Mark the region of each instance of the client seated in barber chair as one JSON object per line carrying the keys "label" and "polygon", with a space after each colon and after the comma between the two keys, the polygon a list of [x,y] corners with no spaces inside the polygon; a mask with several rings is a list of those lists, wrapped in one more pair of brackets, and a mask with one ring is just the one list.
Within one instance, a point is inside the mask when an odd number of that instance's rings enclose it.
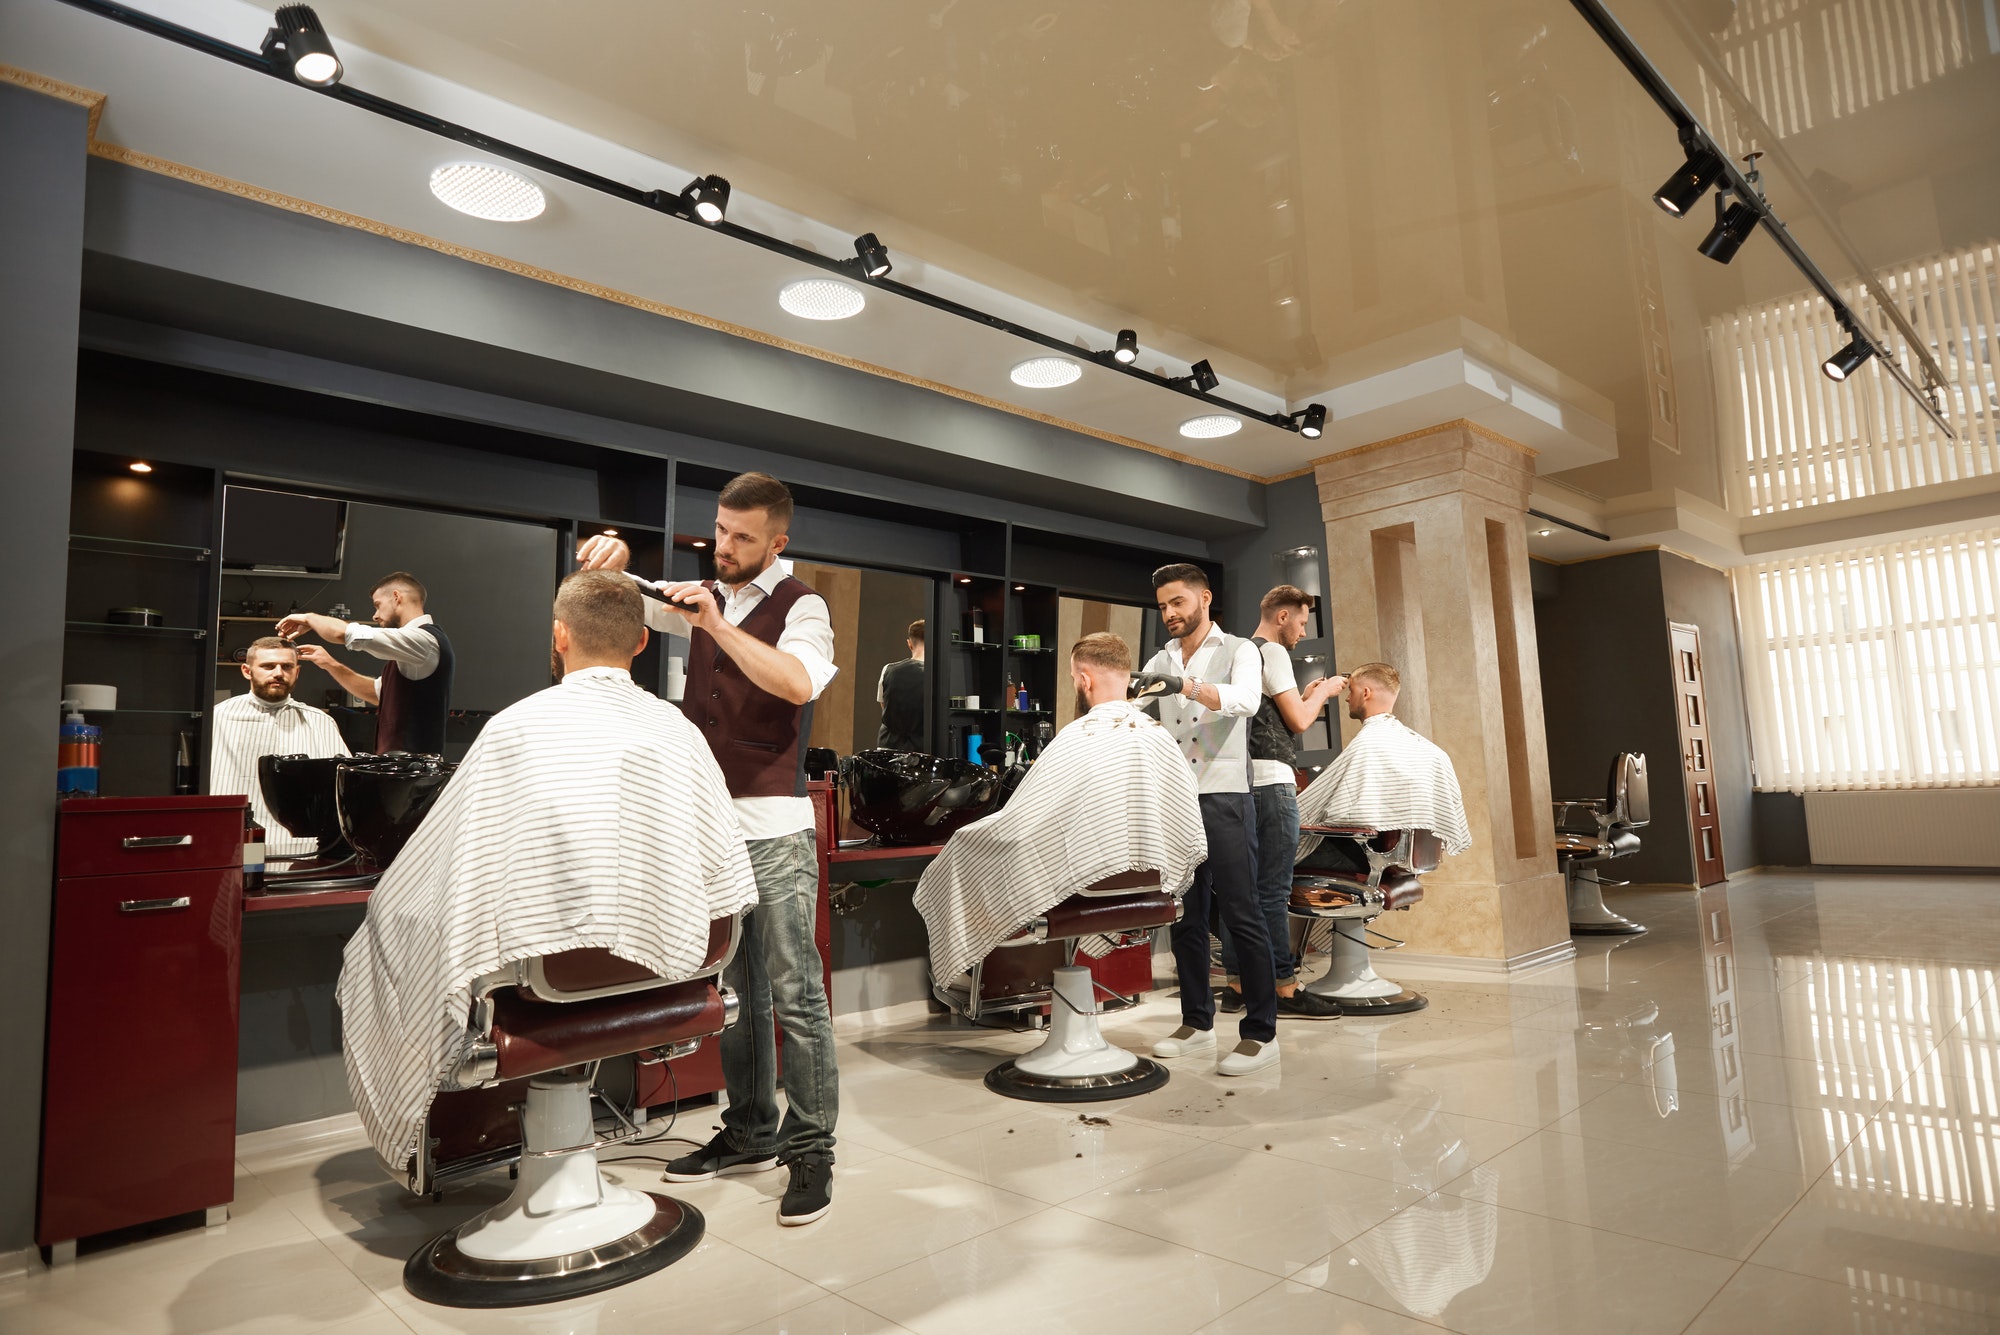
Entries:
{"label": "client seated in barber chair", "polygon": [[1613,758],[1605,798],[1555,800],[1556,855],[1565,879],[1571,930],[1575,935],[1639,935],[1648,928],[1611,910],[1603,901],[1603,885],[1626,883],[1602,881],[1599,871],[1605,862],[1639,853],[1642,843],[1637,831],[1650,823],[1650,803],[1645,754],[1622,752]]}
{"label": "client seated in barber chair", "polygon": [[958,830],[922,875],[914,900],[928,928],[934,991],[949,1008],[975,1021],[1050,1008],[1050,1034],[1042,1046],[987,1073],[986,1086],[1008,1097],[1051,1102],[1094,1101],[1140,1094],[1167,1082],[1165,1067],[1107,1043],[1099,1029],[1095,980],[1075,956],[1107,954],[1111,935],[1148,932],[1171,923],[1207,849],[1193,773],[1164,727],[1126,701],[1133,666],[1130,647],[1114,634],[1086,634],[1072,649],[1070,667],[1080,715],[1047,745],[1003,810]]}
{"label": "client seated in barber chair", "polygon": [[454,1306],[503,1306],[557,1300],[614,1286],[671,1263],[699,1243],[705,1224],[692,1206],[612,1184],[599,1173],[591,1094],[599,1062],[639,1053],[646,1061],[687,1054],[734,1019],[734,1001],[716,982],[757,889],[721,771],[701,736],[673,707],[636,686],[628,668],[647,638],[639,592],[623,575],[582,571],[564,580],[555,599],[554,644],[564,679],[495,715],[371,897],[365,922],[348,944],[339,988],[348,1081],[361,1121],[383,1162],[420,1194],[452,1179],[517,1161],[518,1181],[509,1199],[425,1245],[405,1266],[405,1286],[422,1299]]}
{"label": "client seated in barber chair", "polygon": [[1337,1001],[1346,1015],[1392,1014],[1422,1009],[1426,998],[1376,974],[1370,961],[1369,924],[1383,912],[1410,908],[1422,899],[1421,873],[1436,869],[1442,856],[1462,853],[1472,844],[1461,793],[1451,760],[1441,748],[1404,725],[1392,712],[1400,691],[1400,674],[1389,664],[1371,663],[1351,671],[1347,688],[1349,716],[1363,726],[1330,765],[1299,794],[1301,838],[1290,911],[1312,928],[1323,921],[1330,930],[1329,970],[1306,989]]}

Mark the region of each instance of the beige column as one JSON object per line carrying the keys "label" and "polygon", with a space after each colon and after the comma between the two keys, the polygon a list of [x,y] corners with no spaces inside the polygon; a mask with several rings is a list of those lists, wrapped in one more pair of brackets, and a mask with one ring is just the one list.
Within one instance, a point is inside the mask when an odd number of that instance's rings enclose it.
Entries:
{"label": "beige column", "polygon": [[[1525,537],[1534,452],[1463,420],[1341,453],[1316,467],[1331,584],[1326,603],[1338,665],[1345,669],[1373,659],[1393,664],[1403,676],[1396,714],[1451,755],[1463,792],[1475,846],[1425,878],[1425,902],[1376,924],[1418,956],[1457,957],[1495,970],[1563,956],[1570,941],[1562,880],[1555,866],[1545,735]],[[1344,721],[1347,738],[1360,725]]]}

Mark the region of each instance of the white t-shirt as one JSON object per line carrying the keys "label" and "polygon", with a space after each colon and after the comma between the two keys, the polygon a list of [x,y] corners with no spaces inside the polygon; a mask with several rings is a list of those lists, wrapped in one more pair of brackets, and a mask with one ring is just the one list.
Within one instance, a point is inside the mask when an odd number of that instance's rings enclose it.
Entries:
{"label": "white t-shirt", "polygon": [[[1288,651],[1275,642],[1266,641],[1260,648],[1262,663],[1262,694],[1274,698],[1288,690],[1298,690],[1294,667]],[[1296,783],[1295,771],[1291,765],[1275,760],[1252,759],[1252,782],[1254,786]]]}

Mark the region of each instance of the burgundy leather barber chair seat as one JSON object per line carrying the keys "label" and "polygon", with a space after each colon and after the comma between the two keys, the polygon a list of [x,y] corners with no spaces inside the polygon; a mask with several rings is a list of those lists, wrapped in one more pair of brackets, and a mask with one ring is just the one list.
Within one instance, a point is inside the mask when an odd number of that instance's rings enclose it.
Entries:
{"label": "burgundy leather barber chair seat", "polygon": [[508,1200],[430,1241],[405,1263],[404,1286],[425,1301],[456,1307],[503,1307],[554,1301],[609,1289],[670,1265],[698,1245],[706,1228],[700,1211],[685,1202],[612,1184],[599,1169],[597,1151],[638,1134],[628,1125],[600,1135],[592,1109],[592,1081],[601,1061],[633,1055],[644,1064],[686,1056],[735,1021],[738,1001],[718,980],[740,939],[740,916],[713,921],[707,957],[694,977],[670,982],[603,949],[576,950],[524,960],[476,981],[463,1054],[447,1090],[435,1097],[408,1181],[418,1194],[434,1194],[450,1183],[512,1163],[518,1176]]}
{"label": "burgundy leather barber chair seat", "polygon": [[[1328,971],[1305,988],[1317,995],[1337,1001],[1346,1015],[1387,1015],[1419,1010],[1429,1004],[1424,996],[1376,974],[1370,956],[1374,950],[1394,947],[1401,943],[1372,931],[1369,924],[1383,913],[1410,908],[1423,899],[1422,874],[1435,869],[1442,860],[1442,842],[1428,830],[1386,830],[1354,825],[1305,825],[1301,835],[1321,837],[1320,847],[1301,857],[1295,872],[1289,911],[1294,918],[1304,920],[1308,936],[1322,922],[1330,934]],[[1387,945],[1373,945],[1367,938],[1372,935]]]}
{"label": "burgundy leather barber chair seat", "polygon": [[1178,919],[1181,902],[1161,887],[1158,871],[1131,871],[1100,880],[1028,921],[971,970],[967,987],[935,986],[936,995],[950,1009],[977,1023],[989,1023],[998,1016],[1026,1014],[1038,1022],[1045,1006],[1049,1014],[1048,1036],[1040,1047],[987,1072],[986,1087],[1004,1096],[1039,1102],[1089,1102],[1131,1097],[1166,1084],[1169,1072],[1158,1063],[1110,1044],[1100,1033],[1097,987],[1090,969],[1075,962],[1079,942],[1091,937],[1142,938]]}

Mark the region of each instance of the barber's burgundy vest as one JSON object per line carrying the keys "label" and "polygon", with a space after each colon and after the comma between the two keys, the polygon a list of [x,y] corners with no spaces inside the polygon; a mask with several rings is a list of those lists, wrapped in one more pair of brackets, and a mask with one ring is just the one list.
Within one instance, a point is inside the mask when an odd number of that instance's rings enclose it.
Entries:
{"label": "barber's burgundy vest", "polygon": [[448,638],[434,622],[417,628],[430,633],[439,643],[439,660],[433,672],[421,679],[408,679],[393,661],[386,663],[377,683],[379,702],[376,744],[378,754],[399,751],[417,754],[443,755],[449,700],[454,672],[454,654]]}
{"label": "barber's burgundy vest", "polygon": [[[732,797],[805,796],[804,755],[811,728],[812,705],[797,706],[753,684],[707,632],[696,627],[692,631],[681,709],[706,739],[724,775]],[[789,574],[751,610],[738,627],[766,644],[776,646],[791,608],[801,598],[817,591]],[[721,599],[714,580],[703,584]]]}

